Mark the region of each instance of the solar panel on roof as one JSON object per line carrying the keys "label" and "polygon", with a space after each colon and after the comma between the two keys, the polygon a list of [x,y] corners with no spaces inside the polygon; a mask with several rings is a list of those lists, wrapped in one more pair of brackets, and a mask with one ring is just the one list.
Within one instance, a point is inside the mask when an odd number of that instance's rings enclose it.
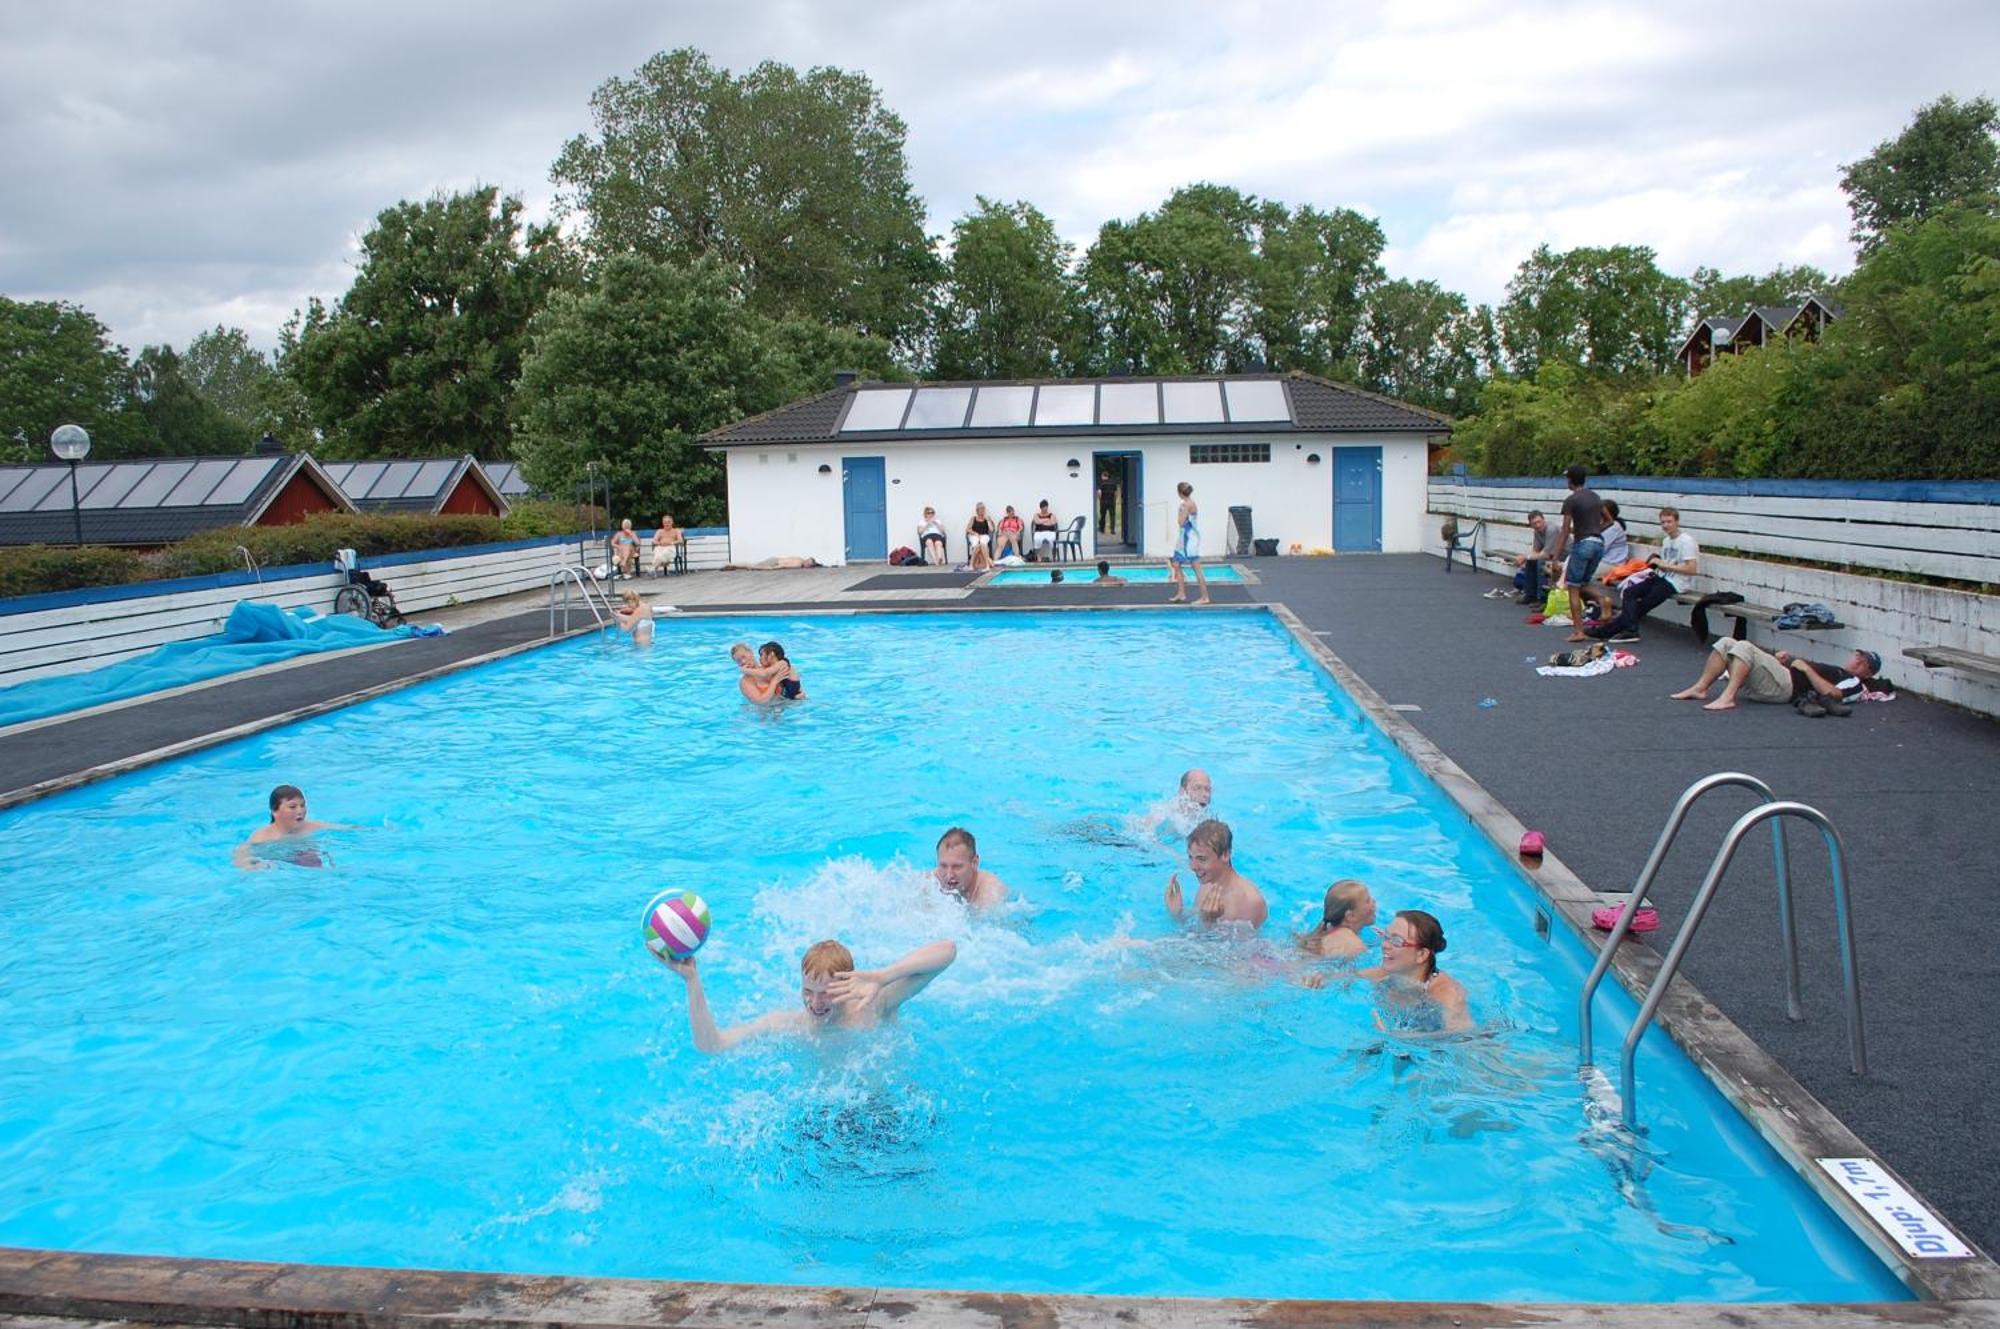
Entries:
{"label": "solar panel on roof", "polygon": [[67,482],[66,469],[50,468],[29,473],[27,479],[8,493],[4,499],[0,499],[0,511],[23,512],[30,510],[44,498],[60,482]]}
{"label": "solar panel on roof", "polygon": [[1160,420],[1158,384],[1149,382],[1106,384],[1100,385],[1097,423],[1102,424],[1157,424]]}
{"label": "solar panel on roof", "polygon": [[1231,422],[1290,421],[1292,417],[1282,382],[1274,380],[1227,381],[1224,386]]}
{"label": "solar panel on roof", "polygon": [[192,462],[163,462],[156,465],[117,506],[121,509],[159,507],[162,500],[193,468]]}
{"label": "solar panel on roof", "polygon": [[190,472],[163,500],[162,506],[198,506],[207,504],[209,495],[236,463],[232,460],[203,461],[196,464]]}
{"label": "solar panel on roof", "polygon": [[337,477],[337,483],[353,499],[358,502],[369,497],[372,486],[377,483],[386,469],[386,464],[378,462],[349,463],[344,477]]}
{"label": "solar panel on roof", "polygon": [[972,388],[925,388],[917,390],[906,419],[902,427],[906,429],[919,429],[960,428],[964,425],[973,394]]}
{"label": "solar panel on roof", "polygon": [[1035,390],[1032,386],[983,386],[976,390],[970,423],[973,428],[1026,427],[1031,417]]}
{"label": "solar panel on roof", "polygon": [[370,498],[377,500],[400,498],[421,469],[421,464],[414,462],[393,462],[388,464],[382,476],[370,490]]}
{"label": "solar panel on roof", "polygon": [[0,501],[4,501],[7,495],[22,482],[31,472],[25,468],[0,468]]}
{"label": "solar panel on roof", "polygon": [[1164,422],[1170,424],[1214,423],[1224,421],[1220,383],[1212,380],[1191,382],[1167,382],[1162,385]]}
{"label": "solar panel on roof", "polygon": [[912,394],[909,388],[863,390],[855,393],[846,417],[841,426],[841,432],[894,429],[899,427]]}
{"label": "solar panel on roof", "polygon": [[436,495],[449,479],[452,471],[459,464],[454,460],[436,460],[424,463],[417,475],[406,491],[409,497]]}
{"label": "solar panel on roof", "polygon": [[78,499],[78,507],[82,506],[81,499],[87,495],[90,488],[103,479],[110,465],[80,465],[76,470],[76,486],[74,492],[67,480],[60,481],[35,507],[34,511],[47,511],[66,510],[71,507],[73,495]]}
{"label": "solar panel on roof", "polygon": [[100,481],[82,501],[80,507],[88,509],[100,509],[114,507],[153,469],[153,462],[113,464],[110,474]]}
{"label": "solar panel on roof", "polygon": [[1073,425],[1091,425],[1095,419],[1096,385],[1044,385],[1039,389],[1034,420],[1035,427]]}
{"label": "solar panel on roof", "polygon": [[255,457],[243,459],[235,463],[232,469],[209,497],[209,504],[235,506],[243,504],[278,464],[280,459],[274,457]]}

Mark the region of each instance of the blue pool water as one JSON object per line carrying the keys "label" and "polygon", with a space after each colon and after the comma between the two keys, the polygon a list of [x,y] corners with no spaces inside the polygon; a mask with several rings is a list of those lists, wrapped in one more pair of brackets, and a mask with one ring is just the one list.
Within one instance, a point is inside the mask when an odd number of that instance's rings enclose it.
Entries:
{"label": "blue pool water", "polygon": [[[1049,568],[1015,568],[997,570],[985,584],[1001,586],[1050,583]],[[1113,566],[1113,574],[1133,583],[1166,583],[1171,579],[1166,565]],[[1243,579],[1238,568],[1229,564],[1204,564],[1207,580],[1214,584],[1240,584]],[[1064,565],[1065,585],[1075,582],[1086,584],[1096,575],[1094,562],[1081,565]]]}
{"label": "blue pool water", "polygon": [[[1600,1088],[1574,1070],[1573,1008],[1582,948],[1539,939],[1516,874],[1265,615],[1159,614],[667,620],[651,653],[597,639],[550,648],[0,815],[0,1176],[0,1244],[254,1259],[758,1281],[1187,1295],[1535,1300],[1868,1300],[1903,1290],[1663,1040],[1650,1040],[1640,1070],[1650,1136],[1624,1140]],[[725,1023],[797,1001],[797,956],[815,939],[838,935],[870,966],[940,936],[957,940],[960,958],[886,1030],[700,1056],[690,1046],[683,988],[640,944],[640,907],[663,884],[700,889],[717,919],[701,965]],[[1387,905],[1435,911],[1487,1039],[1399,1046],[1376,1032],[1364,992],[1291,985],[1283,939],[1339,875],[1365,878]],[[1146,831],[1142,817],[1192,764],[1209,768],[1243,869],[1271,899],[1270,955],[1174,938],[1159,903],[1179,851]],[[227,862],[279,779],[305,785],[315,816],[358,826],[321,839],[331,867],[235,871]],[[967,824],[1018,900],[996,917],[971,919],[921,874],[940,830]],[[811,701],[772,711],[741,703],[726,644],[776,636],[802,666]]]}

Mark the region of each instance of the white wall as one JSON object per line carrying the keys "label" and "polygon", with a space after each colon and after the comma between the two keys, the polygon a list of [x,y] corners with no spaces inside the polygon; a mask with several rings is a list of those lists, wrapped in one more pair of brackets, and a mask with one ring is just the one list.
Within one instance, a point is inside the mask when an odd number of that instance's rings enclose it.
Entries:
{"label": "white wall", "polygon": [[[1219,558],[1227,551],[1229,506],[1250,505],[1256,536],[1309,546],[1329,546],[1332,538],[1332,450],[1336,445],[1383,447],[1383,549],[1389,553],[1421,550],[1429,456],[1425,442],[1404,438],[1233,434],[1122,439],[1060,436],[969,442],[886,443],[881,441],[733,449],[726,452],[732,558],[746,562],[781,555],[810,556],[830,565],[844,562],[841,457],[880,456],[886,460],[888,547],[915,546],[923,506],[932,505],[949,534],[952,559],[965,557],[963,530],[976,502],[984,501],[996,521],[1010,502],[1025,521],[1044,497],[1065,525],[1078,514],[1085,516],[1085,554],[1094,557],[1094,451],[1137,451],[1143,456],[1144,554],[1163,559],[1173,546],[1177,483],[1191,483],[1202,512],[1203,554]],[[1189,445],[1195,442],[1266,442],[1272,449],[1269,463],[1190,464]],[[1073,477],[1065,463],[1072,458],[1081,463]]]}

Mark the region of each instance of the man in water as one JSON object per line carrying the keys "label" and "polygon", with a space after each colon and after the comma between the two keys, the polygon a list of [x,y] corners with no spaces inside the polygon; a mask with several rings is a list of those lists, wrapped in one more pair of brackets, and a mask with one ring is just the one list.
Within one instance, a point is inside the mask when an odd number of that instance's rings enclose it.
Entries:
{"label": "man in water", "polygon": [[946,831],[937,843],[935,877],[944,892],[962,897],[971,908],[987,908],[998,904],[1006,897],[1007,887],[996,875],[981,868],[974,836],[964,828],[954,827]]}
{"label": "man in water", "polygon": [[1212,793],[1212,782],[1206,771],[1196,768],[1184,772],[1174,795],[1160,804],[1147,816],[1147,829],[1165,827],[1175,836],[1183,836],[1194,826],[1207,819]]}
{"label": "man in water", "polygon": [[[336,828],[333,824],[309,820],[304,793],[297,786],[279,785],[269,795],[270,820],[265,826],[257,829],[234,853],[233,860],[238,867],[252,869],[268,867],[269,863],[260,855],[255,846],[270,844],[286,844],[305,841],[316,832]],[[300,866],[319,867],[329,863],[317,850],[302,846],[287,856],[287,860]]]}
{"label": "man in water", "polygon": [[[1187,863],[1198,884],[1194,908],[1200,925],[1209,927],[1225,923],[1245,923],[1253,929],[1263,926],[1269,911],[1261,891],[1233,868],[1233,837],[1228,825],[1210,818],[1189,831],[1187,842]],[[1171,874],[1165,896],[1167,910],[1177,923],[1185,919],[1183,892],[1178,873]]]}
{"label": "man in water", "polygon": [[880,970],[857,970],[850,950],[838,940],[824,940],[807,949],[801,961],[801,1009],[773,1011],[741,1025],[720,1029],[713,1018],[694,956],[678,960],[664,955],[660,958],[687,985],[690,1026],[696,1048],[707,1055],[725,1052],[748,1039],[768,1033],[814,1034],[829,1028],[867,1029],[894,1018],[899,1006],[924,988],[956,959],[956,945],[948,939],[929,943]]}
{"label": "man in water", "polygon": [[1100,559],[1097,564],[1097,570],[1098,574],[1091,584],[1098,585],[1122,586],[1127,584],[1127,579],[1111,574],[1109,561]]}

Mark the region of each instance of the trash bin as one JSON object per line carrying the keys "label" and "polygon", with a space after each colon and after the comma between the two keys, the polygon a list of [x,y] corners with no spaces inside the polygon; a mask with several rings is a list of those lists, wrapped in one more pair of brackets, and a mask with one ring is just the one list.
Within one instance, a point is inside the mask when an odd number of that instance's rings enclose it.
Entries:
{"label": "trash bin", "polygon": [[1230,543],[1228,552],[1230,556],[1249,556],[1253,537],[1252,508],[1248,506],[1231,506],[1228,510],[1231,533]]}
{"label": "trash bin", "polygon": [[1277,555],[1279,540],[1275,538],[1265,538],[1253,540],[1253,543],[1256,557],[1271,557]]}

